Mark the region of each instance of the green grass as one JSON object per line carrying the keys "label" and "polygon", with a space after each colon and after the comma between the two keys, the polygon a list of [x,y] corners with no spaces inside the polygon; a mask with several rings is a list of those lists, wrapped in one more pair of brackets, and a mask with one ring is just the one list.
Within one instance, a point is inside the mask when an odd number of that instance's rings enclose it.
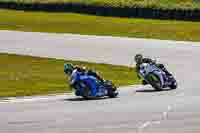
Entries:
{"label": "green grass", "polygon": [[63,67],[64,63],[72,63],[75,65],[87,66],[85,67],[98,71],[102,75],[104,79],[112,80],[117,86],[121,86],[139,83],[133,68],[129,68],[124,66],[119,66],[104,64],[99,64],[83,62],[75,61],[68,61],[52,59],[32,57],[28,56],[21,56],[5,54],[0,54],[0,97],[14,96],[37,95],[56,93],[61,93],[71,91],[67,81],[67,78],[63,71]]}
{"label": "green grass", "polygon": [[150,38],[160,39],[175,40],[198,41],[200,41],[200,22],[171,21],[167,20],[156,20],[134,19],[111,17],[105,17],[99,16],[85,15],[69,13],[57,13],[35,12],[29,12],[10,10],[0,10],[0,30],[16,30],[23,31],[42,32],[71,33],[93,35],[98,35],[121,36],[127,37]]}
{"label": "green grass", "polygon": [[119,7],[144,7],[162,9],[200,9],[200,2],[197,0],[0,0],[1,1],[9,1],[21,3],[77,3],[85,5],[102,6]]}

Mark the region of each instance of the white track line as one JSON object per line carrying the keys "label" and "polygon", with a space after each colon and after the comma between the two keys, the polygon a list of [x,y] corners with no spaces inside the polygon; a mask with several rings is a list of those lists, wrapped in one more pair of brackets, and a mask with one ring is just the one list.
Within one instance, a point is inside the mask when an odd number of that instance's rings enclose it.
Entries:
{"label": "white track line", "polygon": [[72,96],[74,96],[74,94],[72,93],[64,93],[66,94],[58,95],[42,96],[34,96],[18,97],[11,97],[5,98],[1,100],[0,99],[0,103],[14,103],[29,102],[42,101],[57,100],[65,98]]}
{"label": "white track line", "polygon": [[[64,99],[62,98],[77,97],[74,94],[74,92],[70,93],[67,93],[55,95],[43,96],[33,96],[17,97],[11,97],[0,99],[0,103],[12,103],[27,102],[43,101],[55,100]],[[142,87],[139,85],[131,85],[129,86],[125,86],[118,88],[120,93],[120,90],[123,94],[123,92],[127,92],[129,94],[131,94],[131,92],[134,92],[138,87]],[[129,93],[128,92],[126,91],[129,91]]]}

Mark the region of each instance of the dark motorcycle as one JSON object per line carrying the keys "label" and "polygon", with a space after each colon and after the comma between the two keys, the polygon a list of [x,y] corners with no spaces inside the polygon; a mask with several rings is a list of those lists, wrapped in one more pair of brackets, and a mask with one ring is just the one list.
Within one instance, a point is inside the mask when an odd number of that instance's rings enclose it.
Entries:
{"label": "dark motorcycle", "polygon": [[164,88],[169,87],[171,89],[176,89],[177,87],[177,82],[173,76],[167,76],[161,69],[156,66],[156,64],[144,63],[143,62],[140,66],[139,72],[139,76],[143,79],[143,84],[150,84],[154,89],[159,91],[163,89]]}

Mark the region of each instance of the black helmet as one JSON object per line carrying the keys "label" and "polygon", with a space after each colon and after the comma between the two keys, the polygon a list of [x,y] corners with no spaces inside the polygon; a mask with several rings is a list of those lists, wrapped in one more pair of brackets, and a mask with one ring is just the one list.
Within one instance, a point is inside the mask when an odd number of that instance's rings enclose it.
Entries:
{"label": "black helmet", "polygon": [[67,74],[71,74],[74,69],[73,65],[68,63],[69,64],[64,64],[64,72]]}
{"label": "black helmet", "polygon": [[136,54],[134,60],[135,58],[135,62],[140,64],[141,63],[143,58],[142,54]]}

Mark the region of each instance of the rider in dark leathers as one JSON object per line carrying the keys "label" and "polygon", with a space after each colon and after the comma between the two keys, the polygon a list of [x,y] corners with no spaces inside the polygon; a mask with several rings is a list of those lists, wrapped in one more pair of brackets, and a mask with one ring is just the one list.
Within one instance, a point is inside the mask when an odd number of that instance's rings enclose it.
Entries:
{"label": "rider in dark leathers", "polygon": [[[142,58],[144,57],[140,54],[136,54],[135,58],[136,66],[136,70],[137,74],[140,68],[140,65],[143,63],[148,63],[152,64],[150,63],[156,64],[156,66],[162,70],[164,72],[165,72],[166,75],[170,77],[171,75],[172,77],[171,73],[169,73],[165,66],[162,64],[155,63],[157,62],[149,58]],[[143,83],[144,84],[146,84],[144,80]]]}

